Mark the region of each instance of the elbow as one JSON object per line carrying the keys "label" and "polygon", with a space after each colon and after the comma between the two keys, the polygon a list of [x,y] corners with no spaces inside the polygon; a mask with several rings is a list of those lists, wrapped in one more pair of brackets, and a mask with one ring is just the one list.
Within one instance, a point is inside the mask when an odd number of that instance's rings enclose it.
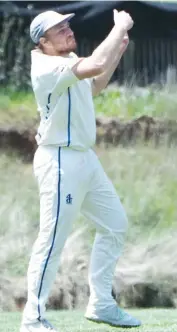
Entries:
{"label": "elbow", "polygon": [[105,66],[103,65],[99,65],[101,66],[97,66],[95,69],[95,75],[93,76],[97,76],[103,74],[105,70]]}
{"label": "elbow", "polygon": [[80,61],[75,65],[74,65],[72,69],[76,77],[77,75],[78,79],[79,79],[83,80],[81,79],[89,78],[97,76],[101,74],[105,71],[105,62],[103,61],[99,61],[93,56],[86,58],[81,61]]}
{"label": "elbow", "polygon": [[98,64],[94,63],[91,67],[90,65],[89,72],[88,70],[87,75],[89,78],[98,76],[104,72],[104,66],[103,66],[100,64]]}
{"label": "elbow", "polygon": [[106,68],[106,64],[103,62],[99,62],[101,63],[95,63],[93,67],[94,75],[95,76],[97,76],[104,73]]}
{"label": "elbow", "polygon": [[95,59],[94,54],[90,57],[91,62],[90,60],[91,64],[91,68],[92,76],[97,76],[103,73],[104,73],[104,72],[106,68],[106,61],[104,59],[100,61],[101,60]]}

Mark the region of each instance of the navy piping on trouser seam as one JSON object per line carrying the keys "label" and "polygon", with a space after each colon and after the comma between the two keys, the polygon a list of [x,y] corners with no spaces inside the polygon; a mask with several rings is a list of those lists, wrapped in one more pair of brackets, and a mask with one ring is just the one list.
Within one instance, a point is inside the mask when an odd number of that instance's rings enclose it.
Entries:
{"label": "navy piping on trouser seam", "polygon": [[71,95],[70,88],[68,88],[68,140],[67,147],[69,147],[71,142],[71,135],[70,130],[71,114]]}
{"label": "navy piping on trouser seam", "polygon": [[39,316],[38,319],[40,322],[41,317],[40,302],[40,297],[41,295],[44,278],[48,263],[52,252],[55,241],[56,234],[59,217],[60,211],[60,194],[61,176],[61,171],[60,173],[61,165],[61,147],[59,147],[58,154],[58,164],[59,168],[58,185],[58,196],[57,211],[55,224],[54,229],[53,237],[50,249],[45,263],[43,271],[39,288],[38,295],[38,312]]}

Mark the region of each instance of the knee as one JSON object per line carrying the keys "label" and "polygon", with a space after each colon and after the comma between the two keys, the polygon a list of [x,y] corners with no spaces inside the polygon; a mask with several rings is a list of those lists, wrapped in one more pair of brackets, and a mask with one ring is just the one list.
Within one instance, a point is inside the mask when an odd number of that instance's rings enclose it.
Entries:
{"label": "knee", "polygon": [[125,212],[121,214],[121,219],[119,215],[119,219],[117,221],[116,226],[117,226],[112,233],[113,236],[117,244],[120,248],[121,251],[122,249],[124,244],[125,238],[126,233],[128,228],[128,219],[126,214]]}
{"label": "knee", "polygon": [[124,212],[124,208],[119,215],[118,214],[117,219],[115,225],[114,233],[116,234],[123,233],[123,234],[127,232],[128,226],[128,220],[125,210]]}
{"label": "knee", "polygon": [[125,235],[127,231],[128,227],[128,219],[126,213],[124,212],[123,214],[122,212],[120,216],[120,214],[114,218],[109,225],[110,226],[105,227],[99,231],[109,234],[115,238],[119,238],[119,236],[124,238]]}
{"label": "knee", "polygon": [[126,232],[128,228],[128,218],[126,213],[125,210],[122,216],[121,226],[122,224],[121,228],[122,226],[122,232]]}
{"label": "knee", "polygon": [[115,233],[126,233],[128,228],[128,218],[125,209],[120,200],[118,196],[118,198],[117,203],[115,207],[114,222],[114,229]]}

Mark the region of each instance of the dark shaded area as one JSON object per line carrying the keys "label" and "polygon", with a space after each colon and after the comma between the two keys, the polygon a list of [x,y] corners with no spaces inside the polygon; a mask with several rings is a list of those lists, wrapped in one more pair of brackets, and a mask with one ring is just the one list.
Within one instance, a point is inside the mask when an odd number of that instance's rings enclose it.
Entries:
{"label": "dark shaded area", "polygon": [[33,130],[26,130],[19,132],[17,129],[13,128],[15,129],[4,130],[2,127],[0,130],[0,149],[8,151],[10,149],[16,152],[27,162],[31,162],[33,158],[36,147],[35,134]]}
{"label": "dark shaded area", "polygon": [[[128,308],[176,308],[176,288],[173,286],[169,287],[164,284],[144,284],[126,285],[123,289],[119,290],[120,282],[117,277],[113,284],[112,295],[118,304]],[[86,276],[79,278],[77,274],[75,277],[69,277],[63,274],[58,274],[47,302],[47,309],[52,310],[61,310],[82,309],[87,305],[89,296],[89,288]],[[27,286],[25,277],[21,277],[18,281],[11,278],[7,279],[3,278],[0,279],[0,294],[2,299],[1,310],[8,311],[23,311],[27,298]]]}
{"label": "dark shaded area", "polygon": [[[147,116],[143,116],[134,120],[128,121],[123,122],[116,118],[96,118],[97,134],[96,145],[104,145],[105,149],[113,146],[116,147],[120,145],[125,147],[130,145],[134,145],[140,142],[146,143],[151,142],[157,147],[163,145],[171,146],[172,144],[176,146],[177,144],[177,121],[171,120],[164,120],[156,119]],[[37,145],[35,139],[35,129],[33,126],[32,129],[25,129],[22,131],[17,131],[19,130],[14,128],[6,130],[0,127],[0,149],[12,149],[18,153],[23,157],[25,161],[30,162],[32,161]]]}
{"label": "dark shaded area", "polygon": [[73,21],[73,26],[78,38],[103,39],[110,29],[113,23],[112,10],[115,8],[119,10],[126,10],[131,14],[135,22],[135,25],[131,32],[131,37],[135,38],[148,36],[149,37],[177,37],[177,3],[146,1],[58,1],[1,1],[0,8],[0,13],[3,17],[4,14],[13,14],[26,17],[26,24],[28,24],[32,17],[44,10],[52,9],[62,13],[75,12],[76,16]]}

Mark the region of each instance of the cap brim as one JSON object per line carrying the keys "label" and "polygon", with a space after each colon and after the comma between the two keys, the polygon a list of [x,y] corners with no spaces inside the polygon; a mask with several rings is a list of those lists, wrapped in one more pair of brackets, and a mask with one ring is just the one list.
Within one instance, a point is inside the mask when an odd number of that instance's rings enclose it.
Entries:
{"label": "cap brim", "polygon": [[74,13],[70,13],[70,14],[63,15],[63,17],[59,19],[53,20],[50,25],[47,25],[44,32],[45,32],[51,28],[57,25],[58,24],[66,22],[72,19],[75,15]]}
{"label": "cap brim", "polygon": [[[71,13],[69,14],[63,15],[64,21],[68,21],[74,17],[75,15],[75,13]],[[63,21],[62,20],[62,22],[63,22]]]}

